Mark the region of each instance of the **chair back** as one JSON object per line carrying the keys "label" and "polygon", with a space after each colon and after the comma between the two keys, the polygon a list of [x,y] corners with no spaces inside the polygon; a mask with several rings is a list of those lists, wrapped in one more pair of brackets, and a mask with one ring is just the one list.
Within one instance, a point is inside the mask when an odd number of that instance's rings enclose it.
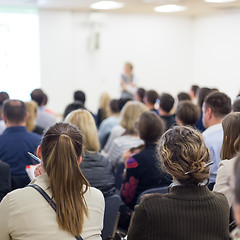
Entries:
{"label": "chair back", "polygon": [[137,204],[136,202],[137,206],[140,202],[142,196],[146,194],[159,193],[163,194],[168,193],[168,186],[164,187],[156,188],[153,188],[146,190],[140,194],[137,200]]}
{"label": "chair back", "polygon": [[117,225],[115,224],[118,216],[119,208],[122,202],[120,196],[117,194],[115,194],[111,196],[105,198],[105,208],[104,219],[104,223],[102,233],[102,238],[103,240],[107,239],[112,238],[116,229],[115,226]]}

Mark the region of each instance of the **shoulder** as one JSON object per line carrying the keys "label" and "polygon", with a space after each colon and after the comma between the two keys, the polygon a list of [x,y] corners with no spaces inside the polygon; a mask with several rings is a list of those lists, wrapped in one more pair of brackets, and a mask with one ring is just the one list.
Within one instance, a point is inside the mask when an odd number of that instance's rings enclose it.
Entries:
{"label": "shoulder", "polygon": [[89,187],[87,191],[84,195],[84,197],[86,201],[88,206],[90,207],[92,205],[99,205],[104,207],[105,203],[103,195],[101,191],[93,187]]}

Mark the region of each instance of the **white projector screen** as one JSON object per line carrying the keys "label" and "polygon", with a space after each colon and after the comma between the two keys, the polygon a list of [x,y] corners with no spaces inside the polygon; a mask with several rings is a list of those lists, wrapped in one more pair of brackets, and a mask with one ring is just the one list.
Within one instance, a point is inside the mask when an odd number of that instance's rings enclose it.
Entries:
{"label": "white projector screen", "polygon": [[9,95],[11,99],[20,99],[27,102],[30,98],[30,92],[35,88],[40,87],[40,65],[39,21],[37,11],[30,11],[23,10],[16,12],[8,10],[10,11],[0,11],[0,91],[6,91]]}

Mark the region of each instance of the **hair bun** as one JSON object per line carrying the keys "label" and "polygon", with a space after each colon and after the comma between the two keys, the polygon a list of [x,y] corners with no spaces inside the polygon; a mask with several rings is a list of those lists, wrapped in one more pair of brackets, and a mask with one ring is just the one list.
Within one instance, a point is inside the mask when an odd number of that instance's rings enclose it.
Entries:
{"label": "hair bun", "polygon": [[205,162],[201,161],[202,162],[194,162],[192,163],[190,168],[191,170],[190,171],[195,173],[199,172],[197,173],[202,173],[200,172],[204,171],[205,166]]}

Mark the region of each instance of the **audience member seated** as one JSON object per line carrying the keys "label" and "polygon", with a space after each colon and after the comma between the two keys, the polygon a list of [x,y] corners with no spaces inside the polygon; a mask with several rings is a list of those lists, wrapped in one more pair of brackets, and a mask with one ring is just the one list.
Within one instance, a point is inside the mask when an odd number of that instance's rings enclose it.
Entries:
{"label": "audience member seated", "polygon": [[31,99],[37,103],[38,105],[38,109],[36,121],[36,125],[46,130],[47,129],[51,126],[56,122],[56,118],[51,114],[45,111],[44,104],[44,92],[40,89],[36,89],[31,92]]}
{"label": "audience member seated", "polygon": [[11,177],[10,168],[8,164],[0,161],[0,202],[7,193],[11,191]]}
{"label": "audience member seated", "polygon": [[167,130],[171,127],[176,124],[175,118],[175,114],[172,114],[171,111],[173,109],[174,103],[174,99],[171,95],[167,93],[164,93],[159,96],[159,113],[161,117],[164,121],[165,122],[166,130]]}
{"label": "audience member seated", "polygon": [[155,109],[155,105],[158,98],[158,94],[157,92],[153,90],[148,90],[150,91],[147,91],[145,95],[144,102],[147,107],[149,110],[154,112],[159,115],[158,111]]}
{"label": "audience member seated", "polygon": [[128,98],[122,98],[124,99],[119,99],[119,108],[121,113],[120,114],[120,120],[119,124],[112,128],[112,129],[109,136],[107,141],[104,147],[104,152],[107,153],[108,153],[114,139],[122,135],[125,131],[124,125],[126,124],[126,121],[128,121],[127,117],[128,117],[124,112],[123,114],[123,109],[126,103],[132,100]]}
{"label": "audience member seated", "polygon": [[[63,118],[64,120],[66,116],[71,112],[78,109],[83,109],[87,110],[87,108],[85,106],[86,96],[84,92],[79,90],[78,90],[76,92],[75,90],[73,97],[74,99],[73,103],[69,104],[65,109],[64,114],[64,118]],[[93,113],[89,111],[91,113],[95,120],[96,122],[96,117]]]}
{"label": "audience member seated", "polygon": [[201,114],[199,119],[198,120],[196,124],[196,128],[201,132],[203,132],[205,129],[203,125],[202,118],[202,107],[205,97],[213,91],[209,88],[203,87],[205,88],[200,88],[198,92],[198,106],[199,106],[201,110]]}
{"label": "audience member seated", "polygon": [[110,97],[108,93],[102,93],[100,97],[99,106],[99,108],[97,114],[97,119],[96,124],[99,129],[99,127],[100,125],[104,119],[106,119],[109,115],[109,111],[108,106],[109,108]]}
{"label": "audience member seated", "polygon": [[[133,209],[136,203],[138,196],[144,191],[153,188],[168,186],[171,182],[171,176],[165,173],[162,169],[157,167],[158,165],[158,161],[156,151],[157,142],[161,136],[164,132],[165,128],[163,120],[156,115],[152,112],[144,112],[140,117],[138,129],[140,137],[145,143],[144,149],[135,155],[132,150],[128,150],[125,154],[125,178],[124,178],[121,190],[121,195],[124,201],[129,207]],[[132,154],[134,156],[127,157]]]}
{"label": "audience member seated", "polygon": [[168,194],[155,194],[145,195],[139,205],[135,207],[135,211],[128,233],[128,240],[141,240],[146,239],[157,240],[161,239],[168,240],[176,239],[181,240],[191,239],[192,240],[229,240],[229,210],[226,197],[222,194],[209,191],[206,185],[209,175],[210,154],[200,133],[192,128],[180,126],[176,126],[165,133],[161,138],[158,145],[158,153],[161,164],[165,167],[167,172],[172,175],[174,181],[170,189]]}
{"label": "audience member seated", "polygon": [[216,183],[213,190],[217,192],[221,192],[227,197],[230,208],[233,206],[234,196],[232,191],[232,187],[234,184],[235,179],[234,178],[233,171],[236,160],[235,156],[240,150],[240,115],[239,111],[234,113],[231,113],[224,117],[222,123],[223,133],[224,133],[223,137],[223,141],[221,151],[221,159],[224,159],[220,163],[219,167],[217,172]]}
{"label": "audience member seated", "polygon": [[197,99],[198,101],[197,96],[198,92],[200,88],[199,87],[198,85],[192,85],[189,92],[189,96],[190,96],[193,103],[196,104],[197,104]]}
{"label": "audience member seated", "polygon": [[27,117],[26,106],[23,101],[15,100],[6,100],[3,105],[3,113],[2,117],[5,122],[7,127],[3,134],[0,137],[0,159],[10,165],[11,171],[12,189],[20,188],[26,186],[30,181],[30,180],[26,172],[26,166],[34,164],[35,162],[28,154],[28,152],[34,153],[41,140],[40,136],[34,133],[27,132],[26,127],[26,121]]}
{"label": "audience member seated", "polygon": [[119,163],[123,162],[122,156],[125,151],[133,147],[137,147],[143,144],[144,143],[139,137],[138,130],[137,132],[136,126],[136,122],[140,116],[143,112],[148,111],[147,107],[142,103],[137,101],[129,101],[124,107],[122,113],[124,117],[122,119],[120,123],[123,127],[125,130],[122,136],[115,138],[110,147],[108,154],[110,158],[110,159],[115,172],[117,168]]}
{"label": "audience member seated", "polygon": [[191,101],[187,100],[185,100],[178,103],[175,114],[176,121],[179,126],[185,126],[187,125],[195,128],[195,125],[198,120],[200,116],[200,108]]}
{"label": "audience member seated", "polygon": [[135,94],[134,99],[134,100],[144,103],[145,92],[146,92],[144,88],[138,88]]}
{"label": "audience member seated", "polygon": [[0,92],[0,135],[3,133],[6,128],[6,126],[4,120],[2,120],[2,115],[1,117],[2,113],[2,109],[3,103],[4,101],[9,99],[9,97],[8,93],[4,92]]}
{"label": "audience member seated", "polygon": [[202,110],[203,114],[202,118],[203,124],[206,129],[203,133],[204,140],[206,145],[210,151],[211,160],[213,164],[210,169],[210,174],[209,189],[212,190],[216,180],[217,171],[221,160],[220,155],[223,139],[223,135],[222,120],[231,110],[231,100],[225,93],[215,91],[209,94],[204,100]]}
{"label": "audience member seated", "polygon": [[231,173],[234,174],[234,179],[236,179],[233,183],[232,188],[233,186],[234,196],[234,202],[235,202],[234,206],[234,210],[235,222],[237,226],[231,233],[232,240],[239,240],[240,232],[240,227],[239,229],[240,223],[240,155],[238,155],[236,159],[235,165],[234,168],[234,172]]}
{"label": "audience member seated", "polygon": [[[80,170],[79,165],[81,160],[82,146],[82,136],[76,127],[66,123],[57,123],[47,130],[37,151],[37,155],[41,160],[41,175],[36,178],[32,183],[32,187],[26,187],[10,193],[4,198],[0,204],[0,240],[18,239],[51,240],[60,239],[71,240],[81,236],[84,239],[92,239],[101,240],[101,231],[103,226],[104,206],[104,199],[101,192],[94,188],[90,187]],[[54,211],[52,207],[40,193],[37,188],[42,189],[49,197],[56,210]]]}
{"label": "audience member seated", "polygon": [[38,107],[37,103],[35,101],[25,102],[26,105],[28,116],[26,124],[26,127],[29,132],[33,132],[39,134],[39,135],[43,135],[44,129],[36,125],[35,120],[36,120]]}
{"label": "audience member seated", "polygon": [[86,110],[75,110],[67,116],[65,121],[70,123],[74,125],[79,129],[83,136],[83,158],[80,167],[83,174],[86,178],[92,187],[96,187],[97,189],[101,190],[105,197],[109,196],[115,193],[115,179],[113,175],[112,166],[110,162],[108,157],[106,157],[99,153],[100,147],[97,134],[97,130],[94,119],[90,113]]}
{"label": "audience member seated", "polygon": [[112,129],[119,124],[120,119],[119,100],[115,99],[112,99],[109,104],[109,108],[110,116],[106,119],[102,121],[98,130],[98,135],[101,147],[102,148],[104,147],[107,141],[109,136]]}
{"label": "audience member seated", "polygon": [[185,92],[182,92],[178,93],[177,97],[178,103],[185,100],[190,100],[191,102],[191,98],[189,94]]}
{"label": "audience member seated", "polygon": [[235,112],[240,112],[240,97],[237,97],[234,101],[232,105],[232,111]]}

